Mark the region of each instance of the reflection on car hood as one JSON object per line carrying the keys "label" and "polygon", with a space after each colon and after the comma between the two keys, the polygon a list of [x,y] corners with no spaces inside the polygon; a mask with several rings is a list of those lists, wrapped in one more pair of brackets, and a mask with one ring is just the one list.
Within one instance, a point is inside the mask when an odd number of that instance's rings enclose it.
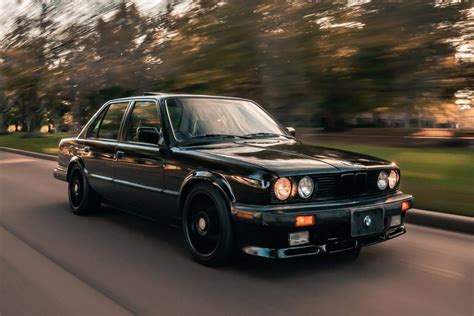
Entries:
{"label": "reflection on car hood", "polygon": [[385,160],[374,157],[356,153],[316,146],[304,144],[298,141],[291,140],[287,141],[275,140],[258,140],[252,141],[240,141],[232,143],[206,146],[201,147],[197,150],[207,155],[218,156],[253,164],[275,172],[279,174],[292,174],[316,172],[328,172],[354,170],[382,166],[388,166],[392,164]]}

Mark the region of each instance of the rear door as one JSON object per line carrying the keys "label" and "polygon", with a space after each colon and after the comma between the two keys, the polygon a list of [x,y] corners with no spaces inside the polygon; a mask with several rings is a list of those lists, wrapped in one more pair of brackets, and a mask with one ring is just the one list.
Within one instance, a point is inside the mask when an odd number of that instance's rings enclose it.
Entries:
{"label": "rear door", "polygon": [[95,190],[102,196],[107,199],[113,200],[114,196],[114,188],[113,184],[114,170],[114,164],[116,148],[123,118],[128,106],[129,102],[112,103],[105,107],[100,115],[98,115],[89,128],[87,132],[86,137],[82,142],[82,149],[81,147],[82,156],[86,169],[91,187]]}
{"label": "rear door", "polygon": [[123,206],[147,217],[154,218],[162,217],[167,215],[167,210],[161,207],[161,202],[163,191],[163,170],[164,160],[162,148],[158,143],[149,143],[138,140],[137,129],[147,127],[161,129],[162,125],[161,118],[157,104],[154,100],[136,100],[132,105],[125,123],[121,141],[117,144],[116,151],[117,160],[115,166],[114,180],[117,192],[117,198]]}

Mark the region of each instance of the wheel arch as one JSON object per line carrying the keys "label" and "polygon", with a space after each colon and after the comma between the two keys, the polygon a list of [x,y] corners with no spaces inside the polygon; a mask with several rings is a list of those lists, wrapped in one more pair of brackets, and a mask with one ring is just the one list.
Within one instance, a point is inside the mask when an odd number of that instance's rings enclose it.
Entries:
{"label": "wheel arch", "polygon": [[186,198],[192,189],[197,185],[201,183],[208,183],[214,186],[224,197],[229,205],[236,200],[231,187],[227,180],[223,176],[219,174],[208,171],[194,171],[186,177],[180,189],[179,200],[179,207],[180,215],[182,214],[184,205]]}
{"label": "wheel arch", "polygon": [[74,156],[70,161],[68,165],[67,173],[66,176],[66,180],[69,181],[69,178],[71,174],[71,171],[75,165],[79,165],[85,172],[86,170],[84,164],[84,163],[80,157]]}

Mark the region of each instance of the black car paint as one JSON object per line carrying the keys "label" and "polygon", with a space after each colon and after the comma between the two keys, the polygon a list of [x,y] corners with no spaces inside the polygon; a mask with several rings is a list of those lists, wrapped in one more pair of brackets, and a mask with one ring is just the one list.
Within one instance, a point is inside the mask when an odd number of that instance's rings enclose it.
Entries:
{"label": "black car paint", "polygon": [[[330,203],[297,203],[293,205],[284,202],[278,203],[271,199],[272,183],[280,176],[296,177],[308,175],[366,171],[371,169],[382,170],[399,169],[392,163],[375,157],[322,147],[307,145],[291,137],[240,139],[227,139],[212,143],[181,147],[173,137],[165,106],[166,100],[174,95],[147,97],[135,97],[108,101],[88,123],[78,137],[64,139],[60,142],[58,164],[54,174],[57,179],[67,180],[68,172],[72,164],[77,163],[83,167],[92,188],[100,194],[108,203],[152,219],[165,218],[180,219],[184,197],[192,186],[203,181],[211,183],[223,193],[233,214],[235,229],[240,247],[252,245],[273,249],[288,247],[288,232],[302,230],[293,226],[296,214],[310,213],[317,215],[317,225],[310,228],[312,243],[323,244],[332,239],[350,239],[350,215],[354,208],[381,207],[384,211],[386,220],[387,213],[405,215],[400,210],[400,201],[412,201],[412,197],[401,193],[396,189],[376,198],[358,197],[351,200],[337,200]],[[163,141],[160,145],[124,141],[123,130],[134,101],[156,101],[163,127]],[[86,132],[94,118],[112,102],[130,102],[122,123],[117,141],[86,138]],[[243,220],[235,215],[238,210],[251,213],[254,221]]]}

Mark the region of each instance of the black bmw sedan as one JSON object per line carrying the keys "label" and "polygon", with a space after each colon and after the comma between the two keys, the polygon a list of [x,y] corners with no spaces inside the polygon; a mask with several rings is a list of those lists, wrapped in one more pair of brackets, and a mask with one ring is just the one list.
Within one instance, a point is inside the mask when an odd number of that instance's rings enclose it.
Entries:
{"label": "black bmw sedan", "polygon": [[401,173],[394,163],[370,156],[304,144],[295,137],[295,129],[282,127],[271,115],[251,100],[226,97],[151,93],[144,96],[112,100],[103,105],[86,125],[77,137],[63,139],[59,145],[58,167],[53,171],[56,178],[68,182],[68,196],[71,209],[77,215],[92,214],[102,202],[150,219],[179,220],[182,224],[185,242],[190,252],[198,262],[208,265],[220,265],[228,263],[235,248],[248,254],[272,258],[284,258],[325,253],[337,253],[349,259],[358,257],[361,247],[392,239],[405,233],[404,220],[405,212],[412,207],[413,197],[398,190]]}

